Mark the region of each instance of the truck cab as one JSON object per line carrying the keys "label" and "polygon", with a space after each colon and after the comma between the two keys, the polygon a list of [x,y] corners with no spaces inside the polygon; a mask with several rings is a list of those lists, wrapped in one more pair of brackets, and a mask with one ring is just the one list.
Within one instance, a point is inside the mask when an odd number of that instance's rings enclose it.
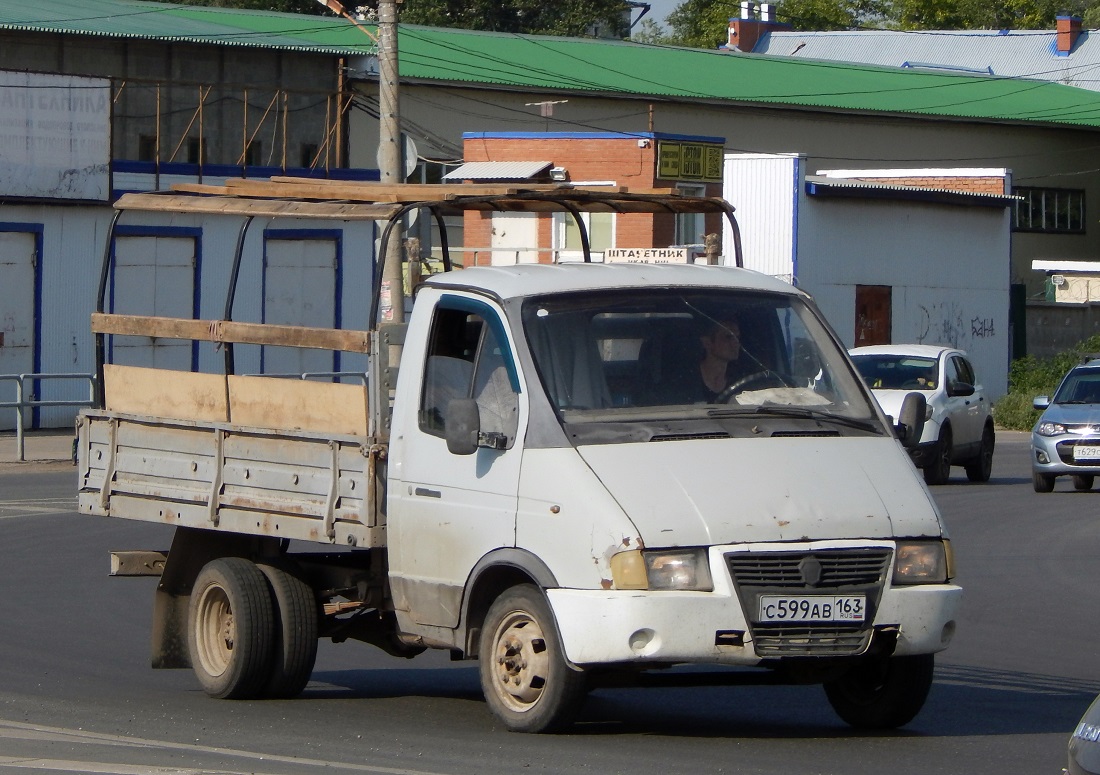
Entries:
{"label": "truck cab", "polygon": [[[612,666],[621,670],[690,662],[787,668],[785,662],[816,663],[823,676],[873,655],[888,665],[925,663],[951,640],[959,589],[951,584],[951,552],[937,509],[831,332],[804,294],[782,282],[743,270],[689,265],[577,265],[477,268],[434,278],[421,290],[411,319],[394,408],[389,491],[390,580],[399,627],[431,643],[474,655],[503,674],[486,686],[506,686],[497,712],[537,716],[547,680],[484,658],[484,650],[503,648],[487,634],[487,607],[521,579],[545,596],[550,618],[538,627],[559,642],[563,675]],[[708,332],[733,322],[738,328],[740,375],[710,401],[700,401],[689,385],[699,380]],[[474,424],[462,418],[463,403],[474,405]],[[912,698],[906,709],[892,709],[894,723],[919,702]]]}

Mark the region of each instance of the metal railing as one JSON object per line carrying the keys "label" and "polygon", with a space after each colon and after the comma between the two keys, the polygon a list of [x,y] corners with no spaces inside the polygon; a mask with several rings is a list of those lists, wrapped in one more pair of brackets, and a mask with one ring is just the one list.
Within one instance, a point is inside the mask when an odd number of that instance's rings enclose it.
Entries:
{"label": "metal railing", "polygon": [[241,376],[270,377],[275,378],[305,380],[331,380],[341,382],[346,378],[358,381],[361,385],[366,385],[368,381],[368,375],[364,372],[346,371],[331,372],[282,373],[248,373]]}
{"label": "metal railing", "polygon": [[[17,460],[25,461],[25,429],[24,410],[42,407],[88,407],[94,405],[95,389],[95,376],[87,373],[25,373],[21,374],[0,374],[0,383],[12,381],[15,385],[15,401],[0,401],[0,409],[14,409],[16,416],[16,430]],[[65,399],[37,399],[38,390],[27,391],[28,383],[37,388],[43,381],[82,380],[88,382],[88,398],[83,400]]]}

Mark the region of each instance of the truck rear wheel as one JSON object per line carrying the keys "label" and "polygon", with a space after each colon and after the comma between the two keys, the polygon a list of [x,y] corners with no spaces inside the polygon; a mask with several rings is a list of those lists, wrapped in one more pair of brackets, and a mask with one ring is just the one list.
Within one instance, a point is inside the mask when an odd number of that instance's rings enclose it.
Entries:
{"label": "truck rear wheel", "polygon": [[214,698],[249,699],[260,695],[270,675],[274,645],[274,616],[271,591],[266,576],[252,563],[242,558],[224,557],[210,561],[200,572],[193,587],[189,606],[188,643],[193,669],[206,693]]}
{"label": "truck rear wheel", "polygon": [[479,646],[479,665],[482,688],[488,705],[510,731],[539,733],[558,731],[572,723],[584,702],[587,684],[585,675],[566,664],[550,607],[542,593],[533,585],[520,585],[507,590],[491,606],[486,616]]}
{"label": "truck rear wheel", "polygon": [[258,568],[266,577],[274,596],[274,612],[276,621],[274,627],[273,659],[268,680],[263,693],[265,697],[286,699],[298,696],[308,683],[316,661],[319,622],[317,601],[312,588],[287,567],[259,563]]}
{"label": "truck rear wheel", "polygon": [[868,658],[836,679],[825,683],[824,689],[830,703],[841,719],[853,727],[863,729],[891,729],[905,725],[917,715],[925,703],[933,681],[934,655]]}

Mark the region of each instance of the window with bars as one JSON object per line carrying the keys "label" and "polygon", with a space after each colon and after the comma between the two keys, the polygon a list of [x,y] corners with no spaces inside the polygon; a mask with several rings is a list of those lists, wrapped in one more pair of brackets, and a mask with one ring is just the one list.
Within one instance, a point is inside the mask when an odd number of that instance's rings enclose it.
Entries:
{"label": "window with bars", "polygon": [[1072,233],[1083,234],[1085,230],[1085,191],[1075,189],[1062,189],[1018,187],[1012,193],[1023,198],[1015,203],[1014,230],[1021,231],[1055,233]]}

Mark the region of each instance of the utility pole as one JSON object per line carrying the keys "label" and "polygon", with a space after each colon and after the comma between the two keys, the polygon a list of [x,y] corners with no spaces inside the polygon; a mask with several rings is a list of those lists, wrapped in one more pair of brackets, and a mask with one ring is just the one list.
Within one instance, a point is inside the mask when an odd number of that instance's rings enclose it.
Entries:
{"label": "utility pole", "polygon": [[[339,0],[317,0],[320,4],[349,21],[370,37],[376,43],[379,66],[379,110],[380,114],[378,158],[381,182],[385,184],[402,184],[405,180],[402,152],[403,145],[400,130],[397,15],[397,5],[402,0],[377,0],[378,16],[378,36],[374,35],[347,11]],[[404,289],[402,265],[402,234],[393,234],[390,239],[385,257],[381,291],[381,315],[384,320],[400,323],[404,321]]]}
{"label": "utility pole", "polygon": [[[379,54],[380,144],[379,159],[381,182],[391,184],[403,183],[405,179],[400,128],[397,17],[397,0],[378,0],[379,24]],[[387,248],[382,281],[382,316],[396,323],[404,322],[404,296],[402,234],[397,234],[390,238]],[[389,310],[384,304],[388,295],[390,302]]]}

